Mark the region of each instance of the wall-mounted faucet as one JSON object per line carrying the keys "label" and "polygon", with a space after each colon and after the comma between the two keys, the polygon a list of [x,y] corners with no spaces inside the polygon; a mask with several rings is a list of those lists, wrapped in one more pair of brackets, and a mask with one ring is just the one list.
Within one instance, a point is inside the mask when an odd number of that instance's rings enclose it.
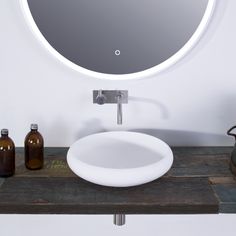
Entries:
{"label": "wall-mounted faucet", "polygon": [[117,94],[116,98],[117,100],[117,124],[120,125],[122,124],[122,120],[123,116],[122,111],[122,97],[123,95],[121,91],[120,90]]}
{"label": "wall-mounted faucet", "polygon": [[109,104],[117,104],[117,124],[120,125],[122,124],[123,120],[122,108],[122,104],[127,104],[128,102],[128,91],[126,90],[94,90],[93,93],[93,103],[100,104],[98,105]]}

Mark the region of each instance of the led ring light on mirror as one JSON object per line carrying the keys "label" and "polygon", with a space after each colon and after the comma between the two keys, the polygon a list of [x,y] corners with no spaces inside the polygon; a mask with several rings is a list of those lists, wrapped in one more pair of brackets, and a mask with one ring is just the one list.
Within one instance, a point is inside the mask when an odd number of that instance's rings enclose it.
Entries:
{"label": "led ring light on mirror", "polygon": [[95,1],[91,0],[20,0],[21,6],[27,21],[35,35],[49,52],[62,62],[71,68],[84,74],[96,78],[117,80],[142,78],[153,75],[171,66],[183,57],[196,44],[206,28],[213,13],[216,0],[144,0],[99,0]]}

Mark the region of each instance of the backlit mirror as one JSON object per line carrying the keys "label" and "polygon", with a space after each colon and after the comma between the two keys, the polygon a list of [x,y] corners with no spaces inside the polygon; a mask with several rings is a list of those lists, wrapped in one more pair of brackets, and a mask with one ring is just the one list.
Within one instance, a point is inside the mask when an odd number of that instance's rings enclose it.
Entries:
{"label": "backlit mirror", "polygon": [[198,40],[208,23],[213,11],[215,0],[21,0],[23,9],[29,23],[34,32],[47,49],[63,62],[69,66],[83,73],[100,78],[121,79],[138,78],[156,72],[156,73],[170,66],[186,54]]}

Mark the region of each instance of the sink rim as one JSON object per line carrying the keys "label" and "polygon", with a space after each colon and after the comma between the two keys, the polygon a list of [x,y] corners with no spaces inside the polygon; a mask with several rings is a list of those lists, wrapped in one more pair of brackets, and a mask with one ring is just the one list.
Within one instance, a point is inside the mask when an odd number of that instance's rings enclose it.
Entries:
{"label": "sink rim", "polygon": [[[150,182],[162,176],[171,168],[173,161],[173,154],[171,148],[163,141],[155,137],[150,135],[137,132],[127,131],[109,131],[100,133],[92,134],[82,138],[73,143],[69,149],[67,155],[67,162],[72,171],[77,175],[82,178],[88,181],[101,185],[109,186],[114,187],[125,187],[138,185]],[[127,138],[127,135],[136,139],[134,142],[136,145],[136,140],[141,139],[145,139],[143,143],[145,148],[147,144],[151,145],[155,144],[155,147],[152,146],[152,150],[160,154],[161,152],[162,158],[149,164],[143,166],[127,168],[116,168],[104,167],[90,164],[83,161],[75,157],[74,150],[75,146],[77,146],[85,140],[99,136],[100,140],[103,137],[107,138],[109,136],[117,138],[118,137],[124,137],[124,134]]]}

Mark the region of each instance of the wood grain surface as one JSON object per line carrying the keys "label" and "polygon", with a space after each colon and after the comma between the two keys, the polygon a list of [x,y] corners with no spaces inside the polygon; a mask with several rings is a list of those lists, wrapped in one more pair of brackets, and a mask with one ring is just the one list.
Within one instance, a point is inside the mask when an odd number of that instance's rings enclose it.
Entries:
{"label": "wood grain surface", "polygon": [[33,171],[27,170],[24,166],[24,157],[22,148],[16,148],[16,174],[12,177],[4,179],[0,177],[0,213],[29,214],[113,214],[117,213],[132,214],[187,214],[236,213],[236,181],[229,168],[230,152],[233,149],[229,147],[180,147],[176,148],[172,148],[174,155],[174,163],[170,171],[163,177],[150,183],[135,187],[125,188],[115,188],[99,186],[88,182],[76,176],[69,168],[66,162],[66,155],[68,148],[45,148],[45,164],[43,169]]}

